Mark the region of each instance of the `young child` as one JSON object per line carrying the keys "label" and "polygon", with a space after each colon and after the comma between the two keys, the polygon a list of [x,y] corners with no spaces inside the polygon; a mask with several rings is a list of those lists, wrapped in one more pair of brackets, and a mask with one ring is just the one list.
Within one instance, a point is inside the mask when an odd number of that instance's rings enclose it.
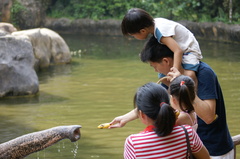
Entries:
{"label": "young child", "polygon": [[137,134],[130,135],[125,141],[124,154],[124,159],[147,158],[186,158],[187,152],[187,148],[186,135],[183,128],[184,127],[186,128],[189,137],[190,145],[193,156],[199,159],[208,159],[210,158],[209,154],[207,150],[200,139],[195,131],[191,126],[187,125],[183,125],[183,127],[175,125],[176,120],[175,111],[169,104],[169,96],[166,89],[160,85],[155,83],[148,83],[139,88],[139,89],[135,95],[134,100],[134,106],[137,107],[138,116],[143,124],[147,125],[144,131]]}
{"label": "young child", "polygon": [[[130,35],[137,39],[142,40],[147,38],[149,34],[154,35],[158,42],[163,44],[167,46],[174,54],[174,62],[173,67],[177,68],[182,74],[186,75],[191,77],[197,85],[197,79],[195,73],[198,70],[199,62],[202,58],[201,50],[197,41],[193,34],[185,27],[179,23],[163,18],[157,18],[153,19],[147,12],[141,9],[137,8],[131,8],[127,13],[122,20],[121,27],[123,35]],[[159,78],[160,78],[166,75],[160,74],[159,73]],[[185,70],[182,69],[182,65],[183,67]]]}
{"label": "young child", "polygon": [[172,81],[170,84],[169,89],[171,104],[172,107],[177,110],[181,112],[180,113],[176,122],[177,125],[184,125],[186,124],[192,126],[196,131],[198,126],[197,121],[197,116],[194,110],[193,103],[196,95],[195,92],[195,88],[194,81],[188,76],[181,75],[172,80]]}

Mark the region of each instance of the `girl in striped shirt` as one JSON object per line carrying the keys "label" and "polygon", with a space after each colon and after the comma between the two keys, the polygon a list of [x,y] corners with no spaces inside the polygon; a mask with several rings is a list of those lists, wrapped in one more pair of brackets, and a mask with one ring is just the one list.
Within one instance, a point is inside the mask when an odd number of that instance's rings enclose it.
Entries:
{"label": "girl in striped shirt", "polygon": [[[124,154],[124,158],[127,159],[143,158],[148,159],[172,158],[173,159],[185,159],[187,155],[187,147],[186,136],[184,131],[182,127],[175,124],[176,120],[175,111],[169,104],[169,97],[166,89],[159,85],[155,83],[147,83],[139,89],[135,95],[134,100],[134,104],[137,109],[139,118],[143,124],[147,125],[144,131],[137,134],[130,135],[125,141]],[[189,138],[191,150],[194,156],[199,159],[210,159],[209,154],[207,150],[196,133],[191,126],[185,125],[184,126],[187,130]]]}

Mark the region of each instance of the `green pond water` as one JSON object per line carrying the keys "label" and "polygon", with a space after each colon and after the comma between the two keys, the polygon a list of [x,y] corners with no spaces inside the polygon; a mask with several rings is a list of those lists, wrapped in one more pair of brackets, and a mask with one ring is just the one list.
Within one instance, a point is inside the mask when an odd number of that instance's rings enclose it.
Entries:
{"label": "green pond water", "polygon": [[[122,128],[112,129],[97,129],[97,126],[102,123],[109,122],[115,117],[124,114],[133,109],[133,96],[138,87],[148,82],[157,82],[157,74],[148,64],[142,63],[139,59],[138,55],[145,41],[139,41],[132,39],[127,39],[122,37],[106,36],[62,35],[73,53],[72,63],[67,65],[61,65],[53,66],[38,73],[40,91],[38,95],[33,97],[4,98],[0,100],[0,144],[24,134],[46,129],[57,126],[66,125],[82,125],[81,132],[82,135],[80,140],[74,143],[67,139],[63,140],[44,150],[31,154],[26,158],[33,159],[99,159],[123,159],[123,147],[125,139],[128,135],[142,131],[145,126],[138,120],[132,121]],[[202,61],[206,62],[214,69],[218,76],[224,95],[226,107],[228,124],[232,136],[240,134],[240,53],[240,48],[239,44],[230,44],[199,40],[202,51],[204,57]],[[237,152],[237,157],[240,158],[240,145]]]}

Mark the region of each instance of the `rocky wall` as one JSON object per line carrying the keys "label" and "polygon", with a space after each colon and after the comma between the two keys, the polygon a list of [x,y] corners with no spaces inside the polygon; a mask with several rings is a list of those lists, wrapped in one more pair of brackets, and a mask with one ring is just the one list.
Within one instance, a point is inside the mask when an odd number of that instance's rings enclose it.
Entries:
{"label": "rocky wall", "polygon": [[[79,33],[77,34],[98,35],[113,35],[122,36],[121,29],[121,21],[119,20],[101,20],[95,21],[97,20],[84,19],[72,20],[65,18],[56,19],[52,19],[48,18],[45,22],[44,26],[53,30],[59,33],[67,33],[72,34]],[[212,23],[208,22],[204,23],[200,23],[185,21],[180,21],[178,22],[182,24],[185,26],[198,38],[216,41],[229,42],[240,43],[240,25],[236,24],[229,25],[220,22],[216,23]]]}

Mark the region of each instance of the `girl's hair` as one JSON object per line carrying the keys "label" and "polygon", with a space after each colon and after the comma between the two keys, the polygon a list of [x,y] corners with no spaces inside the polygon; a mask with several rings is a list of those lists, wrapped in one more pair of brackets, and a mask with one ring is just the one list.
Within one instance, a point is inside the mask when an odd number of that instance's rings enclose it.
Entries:
{"label": "girl's hair", "polygon": [[127,35],[137,33],[139,33],[141,29],[143,29],[147,27],[154,26],[154,21],[152,17],[147,12],[142,9],[138,8],[131,8],[124,17],[121,24],[121,27],[123,35]]}
{"label": "girl's hair", "polygon": [[[176,77],[171,83],[169,87],[170,94],[176,98],[177,98],[178,102],[179,102],[180,108],[183,112],[184,111],[190,112],[194,110],[193,103],[193,102],[195,98],[195,86],[194,82],[191,78],[187,76],[182,75],[177,77]],[[184,105],[185,107],[185,108],[183,107]]]}
{"label": "girl's hair", "polygon": [[146,84],[139,88],[139,89],[135,95],[134,100],[134,106],[139,110],[140,110],[150,118],[154,120],[155,132],[156,132],[158,136],[165,136],[169,135],[172,131],[176,121],[175,111],[169,104],[169,97],[168,93],[166,89],[160,85],[152,82]]}

